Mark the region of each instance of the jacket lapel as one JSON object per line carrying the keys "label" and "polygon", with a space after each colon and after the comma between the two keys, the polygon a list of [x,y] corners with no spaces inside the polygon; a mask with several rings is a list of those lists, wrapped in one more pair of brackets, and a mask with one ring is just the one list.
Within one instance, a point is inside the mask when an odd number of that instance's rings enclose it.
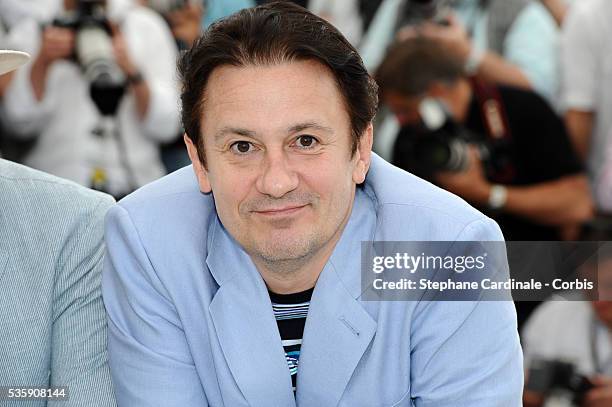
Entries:
{"label": "jacket lapel", "polygon": [[312,298],[306,323],[300,357],[297,379],[297,404],[303,406],[337,406],[356,367],[366,351],[376,331],[377,324],[360,303],[361,287],[361,241],[372,241],[377,223],[373,197],[369,197],[365,191],[357,190],[350,219],[330,259],[319,277]]}
{"label": "jacket lapel", "polygon": [[223,228],[217,219],[208,243],[209,254],[207,260],[208,266],[220,287],[212,301],[209,309],[215,328],[218,339],[229,368],[238,386],[251,406],[295,406],[289,370],[285,357],[280,337],[265,284],[248,256]]}
{"label": "jacket lapel", "polygon": [[376,331],[376,322],[350,294],[342,283],[332,265],[328,263],[320,277],[314,292],[306,323],[301,352],[297,380],[297,394],[298,406],[337,406],[356,367],[370,343]]}

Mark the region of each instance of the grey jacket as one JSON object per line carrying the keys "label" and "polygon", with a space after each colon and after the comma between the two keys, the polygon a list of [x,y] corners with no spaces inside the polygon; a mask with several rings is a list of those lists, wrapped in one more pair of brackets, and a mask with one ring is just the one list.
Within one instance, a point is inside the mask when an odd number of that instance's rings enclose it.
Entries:
{"label": "grey jacket", "polygon": [[77,406],[116,406],[107,361],[105,315],[100,292],[100,274],[103,262],[103,217],[114,201],[110,197],[84,188],[70,182],[0,159],[0,386],[29,387],[68,386],[69,400],[60,402],[41,400],[11,401],[4,397],[0,401],[0,405],[9,407],[52,406],[70,407]]}

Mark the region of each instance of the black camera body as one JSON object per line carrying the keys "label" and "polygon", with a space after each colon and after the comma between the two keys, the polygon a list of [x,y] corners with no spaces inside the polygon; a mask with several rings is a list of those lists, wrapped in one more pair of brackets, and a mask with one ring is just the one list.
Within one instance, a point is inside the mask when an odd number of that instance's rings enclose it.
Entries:
{"label": "black camera body", "polygon": [[529,370],[528,381],[526,387],[529,391],[543,395],[548,395],[556,391],[566,394],[569,402],[575,405],[580,405],[586,393],[594,387],[594,386],[588,378],[578,373],[577,369],[573,364],[557,360],[536,359],[531,364]]}
{"label": "black camera body", "polygon": [[105,12],[104,6],[105,0],[78,0],[76,10],[54,20],[53,26],[74,30],[76,39],[74,59],[81,67],[86,79],[90,85],[90,94],[99,111],[104,115],[114,115],[118,108],[119,103],[125,91],[126,83],[126,77],[116,63],[112,42],[112,29]]}
{"label": "black camera body", "polygon": [[110,25],[106,17],[104,9],[105,0],[78,0],[76,9],[75,10],[53,20],[53,25],[58,27],[70,29],[77,31],[84,27],[93,26],[101,27],[107,31],[109,35],[111,34]]}
{"label": "black camera body", "polygon": [[394,164],[423,178],[431,180],[434,174],[440,172],[462,172],[467,169],[470,161],[470,147],[476,147],[484,167],[486,177],[490,180],[500,182],[511,182],[512,157],[510,153],[511,147],[509,140],[505,139],[493,140],[472,132],[447,116],[442,126],[433,130],[422,124],[402,127],[395,141],[392,160]]}
{"label": "black camera body", "polygon": [[173,11],[178,10],[184,8],[188,4],[189,4],[191,0],[149,0],[148,4],[152,9],[156,11],[163,16]]}

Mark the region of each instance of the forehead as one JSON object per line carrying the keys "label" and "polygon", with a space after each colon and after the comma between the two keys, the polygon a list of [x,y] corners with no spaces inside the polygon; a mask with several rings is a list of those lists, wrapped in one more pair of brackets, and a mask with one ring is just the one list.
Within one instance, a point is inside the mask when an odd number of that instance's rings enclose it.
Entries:
{"label": "forehead", "polygon": [[296,61],[276,65],[262,66],[250,65],[239,67],[225,65],[215,69],[210,76],[204,94],[204,101],[202,113],[202,127],[205,133],[224,126],[234,126],[246,128],[256,131],[274,131],[281,128],[286,128],[296,123],[311,122],[334,128],[348,126],[349,120],[345,102],[337,83],[330,69],[317,61]]}

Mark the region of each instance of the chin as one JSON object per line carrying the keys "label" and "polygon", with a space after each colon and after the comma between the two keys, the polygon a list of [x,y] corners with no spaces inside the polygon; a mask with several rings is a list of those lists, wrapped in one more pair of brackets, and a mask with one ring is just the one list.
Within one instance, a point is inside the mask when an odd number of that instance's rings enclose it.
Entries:
{"label": "chin", "polygon": [[293,261],[301,259],[308,256],[318,249],[319,245],[317,239],[304,239],[303,235],[299,237],[294,235],[290,236],[286,234],[280,234],[271,240],[269,235],[265,242],[259,240],[254,246],[255,251],[259,257],[268,262],[274,262]]}

